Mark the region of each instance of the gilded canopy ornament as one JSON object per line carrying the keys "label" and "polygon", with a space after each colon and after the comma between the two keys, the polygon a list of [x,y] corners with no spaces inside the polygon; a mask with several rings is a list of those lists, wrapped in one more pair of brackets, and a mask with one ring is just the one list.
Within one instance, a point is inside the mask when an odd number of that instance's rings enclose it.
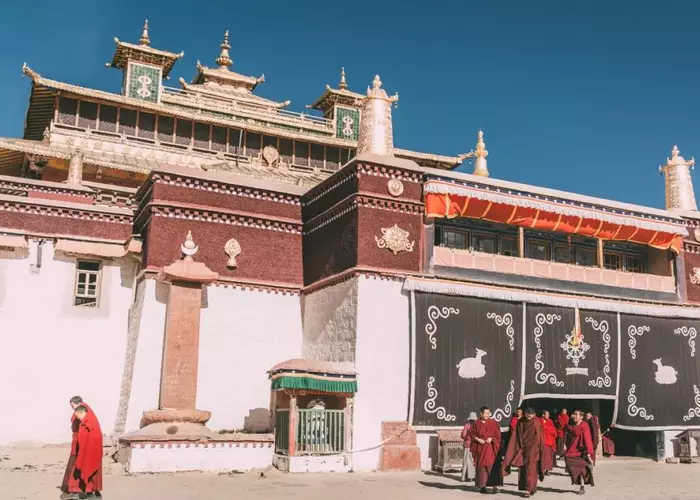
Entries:
{"label": "gilded canopy ornament", "polygon": [[229,259],[227,263],[227,267],[233,269],[237,268],[237,262],[236,258],[240,255],[241,251],[241,247],[239,242],[236,239],[232,238],[227,241],[224,247],[224,250]]}
{"label": "gilded canopy ornament", "polygon": [[409,241],[409,232],[400,228],[396,223],[394,226],[381,229],[382,234],[381,238],[376,236],[375,239],[378,248],[383,249],[385,248],[390,250],[395,255],[402,251],[409,252],[413,252],[415,241]]}

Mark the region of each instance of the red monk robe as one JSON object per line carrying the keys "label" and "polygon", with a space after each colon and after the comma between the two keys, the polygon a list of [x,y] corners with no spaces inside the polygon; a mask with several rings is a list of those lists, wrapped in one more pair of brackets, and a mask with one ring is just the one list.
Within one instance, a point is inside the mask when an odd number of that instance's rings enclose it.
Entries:
{"label": "red monk robe", "polygon": [[572,484],[581,484],[579,480],[583,479],[585,484],[594,485],[592,470],[588,460],[594,453],[594,449],[589,426],[583,421],[578,424],[573,423],[567,428],[566,443],[567,449],[565,454],[566,468],[571,478]]}
{"label": "red monk robe", "polygon": [[[474,461],[476,471],[475,486],[481,489],[491,486],[497,486],[490,476],[494,464],[500,447],[501,439],[501,432],[499,426],[494,420],[490,418],[484,421],[480,419],[476,420],[471,428],[471,439],[470,448]],[[491,443],[481,443],[477,440],[482,440],[486,441],[491,438]]]}
{"label": "red monk robe", "polygon": [[570,418],[568,413],[560,413],[557,417],[557,424],[556,422],[558,432],[557,441],[557,453],[560,457],[564,455],[564,447],[566,431]]}
{"label": "red monk robe", "polygon": [[615,442],[606,435],[602,435],[602,450],[604,456],[613,457],[615,454]]}
{"label": "red monk robe", "polygon": [[589,426],[591,432],[591,436],[593,445],[595,451],[591,458],[594,465],[596,460],[595,460],[599,443],[601,431],[600,426],[599,419],[597,416],[591,415],[592,416],[585,421]]}
{"label": "red monk robe", "polygon": [[92,411],[88,411],[79,424],[77,435],[77,454],[74,469],[69,482],[69,493],[93,493],[102,491],[102,465],[103,447],[102,432],[96,416]]}
{"label": "red monk robe", "polygon": [[537,489],[538,479],[543,480],[541,460],[544,455],[544,433],[541,421],[537,417],[531,418],[521,418],[516,425],[515,433],[511,436],[502,466],[502,472],[504,476],[509,474],[511,466],[519,468],[518,490],[525,491],[526,497],[535,493]]}
{"label": "red monk robe", "polygon": [[[80,422],[76,417],[75,413],[71,413],[71,426],[72,436],[70,454],[65,471],[61,489],[65,493],[69,493],[69,485],[72,479],[77,453],[78,431]],[[79,404],[88,410],[88,413],[93,413],[91,408],[86,403],[82,402]],[[77,483],[73,485],[73,489],[78,489]]]}
{"label": "red monk robe", "polygon": [[556,443],[558,432],[552,420],[544,417],[541,420],[543,429],[544,441],[544,453],[541,461],[543,474],[553,470],[555,461],[554,458],[556,450]]}

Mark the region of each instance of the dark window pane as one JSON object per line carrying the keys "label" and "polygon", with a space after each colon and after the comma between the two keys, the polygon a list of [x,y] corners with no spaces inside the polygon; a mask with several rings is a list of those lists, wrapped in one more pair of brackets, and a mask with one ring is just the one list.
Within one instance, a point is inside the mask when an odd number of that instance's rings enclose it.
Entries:
{"label": "dark window pane", "polygon": [[237,129],[229,129],[229,136],[228,141],[229,147],[228,151],[231,153],[236,154],[238,151],[239,144],[241,144],[241,148],[243,147],[242,140],[242,131]]}
{"label": "dark window pane", "polygon": [[622,266],[621,260],[621,256],[618,254],[614,254],[604,253],[604,265],[605,269],[616,270],[620,270]]}
{"label": "dark window pane", "polygon": [[181,145],[188,146],[191,144],[192,132],[192,123],[191,121],[176,119],[176,138],[175,143]]}
{"label": "dark window pane", "polygon": [[626,271],[630,272],[641,273],[645,272],[644,260],[641,256],[637,256],[628,255],[626,258]]}
{"label": "dark window pane", "polygon": [[99,262],[89,261],[78,261],[78,268],[79,270],[90,271],[99,271],[100,269],[100,264]]}
{"label": "dark window pane", "polygon": [[213,126],[212,129],[212,140],[211,149],[217,151],[226,151],[226,128]]}
{"label": "dark window pane", "polygon": [[498,249],[497,241],[498,239],[496,235],[491,235],[475,234],[474,237],[475,242],[474,249],[479,252],[489,253],[493,254],[497,253]]}
{"label": "dark window pane", "polygon": [[289,139],[284,139],[280,138],[279,143],[280,162],[284,163],[288,165],[292,164],[293,156],[293,140]]}
{"label": "dark window pane", "polygon": [[255,157],[259,156],[261,151],[261,134],[246,132],[245,136],[246,146],[246,153],[248,156]]}
{"label": "dark window pane", "polygon": [[98,106],[96,103],[88,101],[81,101],[80,107],[79,114],[78,126],[86,129],[90,129],[95,130],[97,127],[97,120]]}
{"label": "dark window pane", "polygon": [[315,144],[311,143],[311,167],[318,169],[324,168],[324,151],[325,149],[323,145]]}
{"label": "dark window pane", "polygon": [[448,230],[446,229],[443,233],[444,242],[444,246],[449,248],[458,249],[467,249],[469,245],[468,233],[459,231]]}
{"label": "dark window pane", "polygon": [[588,248],[584,248],[578,247],[576,250],[576,261],[578,265],[587,266],[596,266],[596,251],[592,249]]}
{"label": "dark window pane", "polygon": [[516,238],[506,237],[502,237],[502,243],[501,254],[507,256],[512,256],[517,257],[519,253],[518,250],[518,242]]}
{"label": "dark window pane", "polygon": [[66,125],[75,126],[76,122],[77,107],[78,101],[74,99],[63,97],[61,97],[59,101],[59,115],[58,119],[59,123]]}
{"label": "dark window pane", "polygon": [[562,263],[570,263],[574,262],[574,256],[573,247],[566,245],[556,245],[554,252],[554,261]]}
{"label": "dark window pane", "polygon": [[174,127],[174,118],[166,116],[158,116],[158,140],[162,142],[173,143]]}
{"label": "dark window pane", "polygon": [[338,170],[340,163],[340,152],[338,148],[330,147],[326,147],[326,169],[331,170]]}
{"label": "dark window pane", "polygon": [[528,241],[528,257],[532,259],[543,260],[551,261],[551,248],[549,242],[533,241]]}
{"label": "dark window pane", "polygon": [[117,115],[118,109],[115,107],[102,104],[101,103],[99,111],[99,124],[98,129],[102,131],[109,132],[116,132],[117,119]]}
{"label": "dark window pane", "polygon": [[263,147],[267,146],[269,145],[275,147],[277,150],[277,138],[272,136],[266,136],[263,136]]}
{"label": "dark window pane", "polygon": [[196,122],[195,124],[195,128],[194,147],[205,149],[209,149],[209,145],[210,125]]}
{"label": "dark window pane", "polygon": [[133,110],[129,109],[122,108],[120,114],[120,123],[119,132],[128,135],[133,136],[136,134],[136,130],[137,112]]}
{"label": "dark window pane", "polygon": [[138,136],[144,138],[151,139],[155,139],[155,124],[156,116],[153,114],[142,112],[140,112],[139,117],[139,129]]}
{"label": "dark window pane", "polygon": [[302,166],[309,166],[309,143],[297,141],[295,141],[295,164]]}

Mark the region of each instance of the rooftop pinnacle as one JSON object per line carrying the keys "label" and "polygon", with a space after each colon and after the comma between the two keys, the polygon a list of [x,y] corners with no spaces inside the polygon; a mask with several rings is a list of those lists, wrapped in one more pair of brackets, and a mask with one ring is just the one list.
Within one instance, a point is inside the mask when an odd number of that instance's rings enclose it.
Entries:
{"label": "rooftop pinnacle", "polygon": [[220,55],[215,59],[215,63],[219,66],[220,69],[226,69],[233,64],[229,54],[231,47],[229,43],[229,31],[225,30],[224,39],[221,45],[220,44],[221,50]]}
{"label": "rooftop pinnacle", "polygon": [[150,46],[149,29],[148,20],[145,20],[145,22],[143,28],[141,37],[139,40],[139,44],[143,46]]}
{"label": "rooftop pinnacle", "polygon": [[346,75],[345,71],[343,66],[343,68],[341,68],[341,76],[340,81],[338,87],[339,89],[344,90],[348,88],[348,86],[346,80]]}

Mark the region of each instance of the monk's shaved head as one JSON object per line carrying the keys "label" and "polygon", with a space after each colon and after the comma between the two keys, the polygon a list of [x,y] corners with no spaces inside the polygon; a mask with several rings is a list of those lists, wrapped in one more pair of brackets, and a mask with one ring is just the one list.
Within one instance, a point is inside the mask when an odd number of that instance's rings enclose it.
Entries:
{"label": "monk's shaved head", "polygon": [[87,407],[82,405],[80,405],[75,408],[75,414],[79,416],[83,416],[87,415],[88,411]]}
{"label": "monk's shaved head", "polygon": [[535,410],[531,407],[527,407],[524,411],[525,414],[528,415],[536,415],[536,414]]}

